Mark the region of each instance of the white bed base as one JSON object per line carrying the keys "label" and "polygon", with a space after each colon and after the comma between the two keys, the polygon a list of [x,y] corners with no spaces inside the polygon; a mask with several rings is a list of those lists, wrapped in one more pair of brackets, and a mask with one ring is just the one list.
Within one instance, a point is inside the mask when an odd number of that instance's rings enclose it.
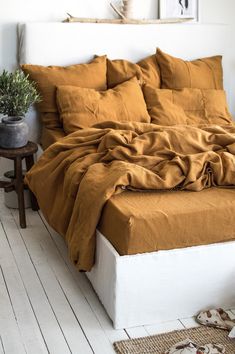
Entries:
{"label": "white bed base", "polygon": [[[146,254],[120,257],[107,240],[98,233],[97,242],[96,263],[91,272],[87,275],[114,324],[115,328],[121,328],[148,324],[192,316],[203,308],[220,306],[229,307],[235,306],[235,242],[223,243],[177,250],[156,252]],[[94,54],[107,54],[111,58],[124,58],[135,61],[154,53],[157,46],[173,55],[189,59],[204,56],[223,54],[223,59],[225,78],[224,82],[226,90],[230,97],[234,96],[230,90],[231,62],[225,41],[230,37],[227,26],[213,25],[184,24],[180,25],[148,25],[144,26],[136,25],[42,23],[27,23],[19,26],[19,62],[43,65],[67,65],[84,62],[92,58]],[[39,125],[35,112],[30,112],[27,118],[31,129],[31,140],[37,141],[39,133]]]}
{"label": "white bed base", "polygon": [[203,309],[223,307],[226,309],[235,307],[235,242],[230,242],[179,249],[126,256],[120,256],[109,242],[98,230],[97,233],[96,264],[87,276],[111,319],[115,328],[118,329],[150,324],[191,317]]}

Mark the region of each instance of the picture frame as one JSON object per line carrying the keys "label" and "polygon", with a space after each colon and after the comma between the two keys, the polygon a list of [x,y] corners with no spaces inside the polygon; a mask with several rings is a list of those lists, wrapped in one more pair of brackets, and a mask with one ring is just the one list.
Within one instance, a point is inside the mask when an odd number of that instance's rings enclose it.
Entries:
{"label": "picture frame", "polygon": [[160,19],[188,19],[186,18],[192,19],[193,22],[198,22],[199,20],[199,0],[159,0],[159,9]]}

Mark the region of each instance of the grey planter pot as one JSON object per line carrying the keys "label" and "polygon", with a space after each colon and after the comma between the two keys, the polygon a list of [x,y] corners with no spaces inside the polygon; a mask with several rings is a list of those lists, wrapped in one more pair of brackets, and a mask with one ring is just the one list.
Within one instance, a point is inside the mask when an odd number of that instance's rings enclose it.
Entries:
{"label": "grey planter pot", "polygon": [[14,148],[18,148],[22,147],[26,145],[28,141],[28,136],[29,130],[28,126],[22,117],[4,117],[1,122],[0,125],[0,147],[3,148],[9,149]]}

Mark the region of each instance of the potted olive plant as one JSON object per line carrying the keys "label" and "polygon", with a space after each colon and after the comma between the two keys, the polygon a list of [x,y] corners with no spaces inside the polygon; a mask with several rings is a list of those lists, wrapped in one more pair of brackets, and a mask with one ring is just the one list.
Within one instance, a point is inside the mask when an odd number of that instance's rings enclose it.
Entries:
{"label": "potted olive plant", "polygon": [[0,124],[0,147],[5,148],[17,148],[25,146],[28,141],[28,127],[24,119],[24,117],[31,105],[40,101],[40,97],[33,82],[29,81],[28,77],[20,70],[10,73],[4,70],[0,76],[0,113],[3,117]]}

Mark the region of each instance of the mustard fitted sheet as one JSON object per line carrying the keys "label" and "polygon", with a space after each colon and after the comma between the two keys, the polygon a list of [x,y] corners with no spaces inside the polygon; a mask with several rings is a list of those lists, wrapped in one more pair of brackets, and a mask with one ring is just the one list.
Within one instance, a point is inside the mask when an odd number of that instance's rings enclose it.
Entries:
{"label": "mustard fitted sheet", "polygon": [[226,241],[235,239],[235,189],[209,188],[200,192],[184,191],[140,192],[135,192],[127,191],[121,194],[115,195],[107,202],[103,210],[101,219],[98,228],[101,232],[111,243],[120,255],[128,255],[140,253],[202,245]]}

